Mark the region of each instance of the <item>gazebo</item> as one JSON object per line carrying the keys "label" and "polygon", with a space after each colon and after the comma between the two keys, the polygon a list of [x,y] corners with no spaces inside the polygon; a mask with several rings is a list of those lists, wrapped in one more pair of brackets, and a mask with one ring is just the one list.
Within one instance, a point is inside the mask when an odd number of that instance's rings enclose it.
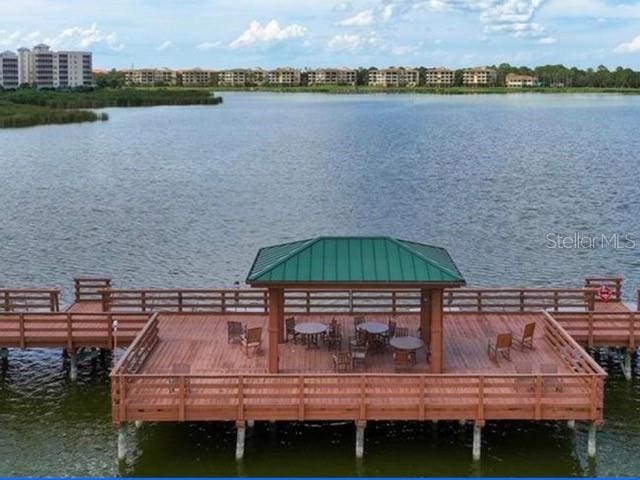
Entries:
{"label": "gazebo", "polygon": [[278,373],[278,346],[285,341],[284,313],[286,289],[332,290],[420,290],[420,331],[425,344],[429,346],[431,356],[430,373],[443,373],[443,289],[465,285],[465,281],[446,249],[415,242],[380,236],[375,237],[355,236],[350,237],[319,237],[261,248],[256,256],[246,281],[250,286],[268,288],[269,315],[268,326],[268,369],[270,373]]}

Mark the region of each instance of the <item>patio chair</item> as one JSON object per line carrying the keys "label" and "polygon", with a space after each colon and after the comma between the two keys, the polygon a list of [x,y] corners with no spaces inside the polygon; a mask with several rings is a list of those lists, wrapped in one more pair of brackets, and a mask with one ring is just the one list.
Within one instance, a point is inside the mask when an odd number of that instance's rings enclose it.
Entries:
{"label": "patio chair", "polygon": [[351,355],[353,368],[354,370],[360,367],[366,370],[367,344],[363,345],[359,345],[351,346]]}
{"label": "patio chair", "polygon": [[243,323],[236,321],[227,321],[228,343],[236,343],[241,341],[245,329]]}
{"label": "patio chair", "polygon": [[490,359],[498,363],[498,356],[501,355],[510,362],[511,358],[512,338],[512,333],[503,333],[497,335],[495,342],[489,340],[487,349]]}
{"label": "patio chair", "polygon": [[[535,378],[532,376],[528,376],[526,377],[516,377],[516,389],[522,391],[527,391],[531,392],[535,390]],[[515,366],[515,370],[518,375],[532,375],[533,371],[531,363],[527,362],[518,362]]]}
{"label": "patio chair", "polygon": [[393,320],[389,320],[388,323],[388,330],[386,334],[385,335],[385,339],[387,343],[389,342],[390,338],[394,337],[396,334],[397,323]]}
{"label": "patio chair", "polygon": [[395,329],[394,336],[399,337],[405,337],[409,336],[409,331],[408,327],[397,327],[396,325]]}
{"label": "patio chair", "polygon": [[347,372],[351,371],[353,363],[351,352],[347,351],[340,351],[333,355],[334,371],[337,373],[343,372]]}
{"label": "patio chair", "polygon": [[396,371],[407,371],[411,370],[414,364],[414,361],[410,352],[403,350],[396,350],[393,355],[394,362],[394,366]]}
{"label": "patio chair", "polygon": [[365,323],[366,320],[365,317],[361,316],[357,316],[353,318],[354,325],[354,329],[355,331],[359,330],[357,328],[359,324]]}
{"label": "patio chair", "polygon": [[261,350],[262,336],[262,327],[255,327],[253,328],[249,328],[243,336],[241,340],[241,346],[246,355],[249,356],[249,350],[253,348],[256,353]]}
{"label": "patio chair", "polygon": [[521,337],[513,337],[513,342],[518,345],[521,351],[524,351],[525,348],[534,349],[533,344],[534,335],[536,324],[534,321],[525,325]]}
{"label": "patio chair", "polygon": [[[562,382],[561,378],[553,376],[547,376],[543,378],[543,390],[546,392],[562,392]],[[558,368],[556,364],[548,363],[544,363],[540,365],[540,371],[543,375],[545,374],[552,375],[558,373]]]}
{"label": "patio chair", "polygon": [[295,344],[297,344],[297,340],[300,335],[295,329],[296,324],[295,317],[289,317],[285,319],[285,341],[288,342],[290,337],[292,337]]}
{"label": "patio chair", "polygon": [[337,350],[341,347],[342,341],[342,325],[338,323],[334,319],[330,325],[327,333],[325,337],[325,343],[329,349],[333,348]]}

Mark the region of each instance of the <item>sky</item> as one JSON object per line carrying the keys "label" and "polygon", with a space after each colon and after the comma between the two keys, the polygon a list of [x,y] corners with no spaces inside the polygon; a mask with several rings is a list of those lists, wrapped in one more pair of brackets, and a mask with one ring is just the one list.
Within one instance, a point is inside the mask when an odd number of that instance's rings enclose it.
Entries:
{"label": "sky", "polygon": [[161,67],[178,68],[212,68],[293,66],[298,67],[440,66],[459,67],[503,63],[530,66],[561,63],[582,68],[603,64],[610,68],[621,65],[640,70],[640,0],[213,0],[104,0],[100,1],[74,0],[0,0],[0,51],[44,42],[56,49],[93,51],[95,68]]}

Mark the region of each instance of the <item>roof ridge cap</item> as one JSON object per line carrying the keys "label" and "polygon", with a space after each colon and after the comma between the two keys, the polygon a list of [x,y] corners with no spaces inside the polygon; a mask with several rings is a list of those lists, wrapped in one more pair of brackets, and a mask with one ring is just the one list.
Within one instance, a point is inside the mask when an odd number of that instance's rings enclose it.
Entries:
{"label": "roof ridge cap", "polygon": [[[316,243],[321,239],[326,237],[317,237],[304,240],[300,241],[302,245],[294,249],[276,262],[272,264],[267,268],[258,272],[254,273],[247,278],[247,280],[251,280],[263,275],[268,272],[272,270],[303,250],[312,245]],[[286,243],[280,244],[280,246],[288,244]],[[297,241],[292,242],[287,243],[296,243]],[[271,248],[275,246],[273,246],[265,248]],[[263,247],[261,250],[266,247]]]}

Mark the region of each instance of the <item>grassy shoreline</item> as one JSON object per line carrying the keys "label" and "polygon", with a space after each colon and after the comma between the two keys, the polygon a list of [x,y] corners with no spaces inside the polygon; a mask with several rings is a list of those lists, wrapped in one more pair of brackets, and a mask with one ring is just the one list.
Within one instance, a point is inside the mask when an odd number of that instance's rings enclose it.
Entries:
{"label": "grassy shoreline", "polygon": [[159,89],[155,90],[128,88],[124,89],[102,89],[87,91],[50,91],[26,89],[0,92],[0,128],[12,128],[42,125],[101,121],[108,120],[108,114],[101,112],[95,112],[87,109],[96,109],[110,107],[135,107],[169,105],[214,105],[222,102],[222,97],[213,96],[209,89],[185,89],[179,90]]}

